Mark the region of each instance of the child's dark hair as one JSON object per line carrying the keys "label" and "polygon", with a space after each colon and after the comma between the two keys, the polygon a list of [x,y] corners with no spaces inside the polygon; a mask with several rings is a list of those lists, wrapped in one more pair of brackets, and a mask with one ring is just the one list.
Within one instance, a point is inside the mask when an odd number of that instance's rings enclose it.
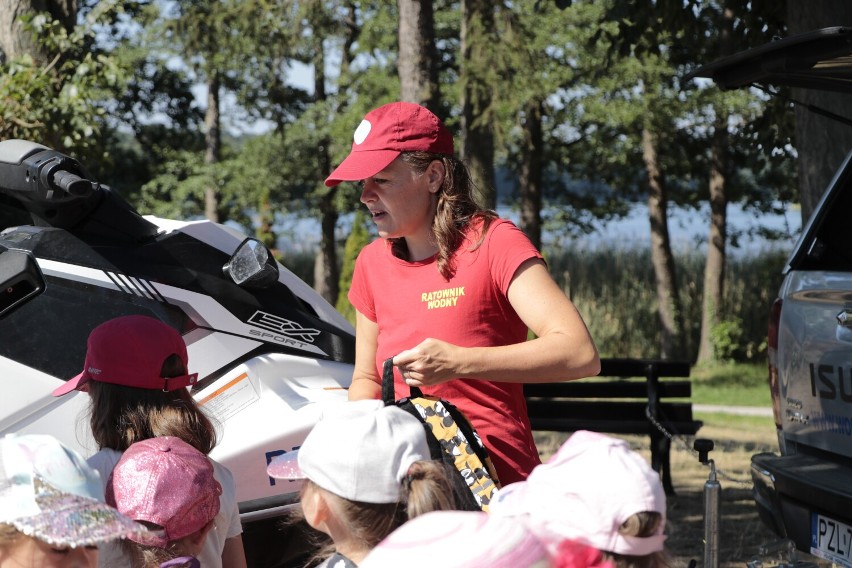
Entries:
{"label": "child's dark hair", "polygon": [[[135,442],[161,436],[173,436],[181,439],[206,455],[210,453],[217,443],[217,437],[214,425],[198,406],[187,389],[183,388],[170,392],[152,389],[144,389],[89,380],[88,387],[90,398],[89,414],[91,430],[95,441],[100,449],[107,448],[122,452]],[[173,377],[187,374],[187,369],[178,355],[172,355],[163,363],[161,377]]]}

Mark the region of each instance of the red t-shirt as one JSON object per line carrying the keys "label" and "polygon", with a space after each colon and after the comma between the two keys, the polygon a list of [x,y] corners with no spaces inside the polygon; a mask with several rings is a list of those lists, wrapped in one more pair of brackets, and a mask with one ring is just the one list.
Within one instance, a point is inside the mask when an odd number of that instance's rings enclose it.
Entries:
{"label": "red t-shirt", "polygon": [[[349,299],[357,311],[378,324],[377,376],[381,377],[384,360],[417,345],[428,336],[464,347],[497,346],[520,343],[527,340],[527,328],[512,307],[507,297],[508,287],[518,267],[528,259],[542,257],[526,236],[510,221],[498,219],[492,222],[483,243],[473,251],[481,223],[476,223],[455,256],[456,275],[448,282],[439,272],[434,257],[418,262],[409,262],[393,256],[389,243],[383,239],[376,240],[362,250],[356,262]],[[533,439],[521,384],[469,379],[458,379],[423,389],[424,393],[440,397],[453,403],[468,417],[488,450],[502,485],[525,479],[540,460]],[[396,399],[409,395],[409,390],[399,372],[395,370]]]}

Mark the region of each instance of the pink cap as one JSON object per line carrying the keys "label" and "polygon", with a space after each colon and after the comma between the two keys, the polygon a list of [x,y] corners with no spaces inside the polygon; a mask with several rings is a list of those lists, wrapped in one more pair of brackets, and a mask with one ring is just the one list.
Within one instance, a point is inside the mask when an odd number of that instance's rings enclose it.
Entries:
{"label": "pink cap", "polygon": [[[553,549],[563,540],[572,539],[604,551],[633,556],[643,556],[663,550],[665,537],[666,498],[658,473],[653,470],[643,456],[632,450],[626,441],[594,432],[578,431],[571,436],[548,462],[536,466],[526,481],[509,484],[498,491],[488,506],[492,515],[520,517]],[[653,512],[662,515],[662,521],[654,535],[646,537],[625,536],[619,533],[620,526],[630,517],[640,512]]]}
{"label": "pink cap", "polygon": [[53,391],[53,396],[61,396],[75,390],[80,390],[89,380],[138,388],[172,391],[194,384],[197,380],[197,374],[189,374],[171,378],[161,378],[162,365],[167,358],[176,353],[187,367],[188,359],[186,345],[177,330],[155,318],[139,315],[132,315],[115,318],[99,325],[89,334],[83,371]]}
{"label": "pink cap", "polygon": [[393,566],[404,566],[414,568],[435,566],[435,551],[440,550],[452,550],[449,554],[442,555],[440,565],[446,568],[519,568],[548,568],[552,566],[551,559],[545,547],[523,524],[510,519],[497,517],[478,511],[435,511],[421,515],[406,522],[376,546],[359,564],[359,568],[381,568]]}
{"label": "pink cap", "polygon": [[156,524],[162,527],[162,531],[150,531],[143,537],[131,537],[137,542],[162,548],[172,542],[199,531],[219,514],[221,486],[215,478],[212,463],[205,455],[177,437],[164,436],[145,440],[132,444],[124,453],[110,475],[105,494],[107,503],[115,507],[126,516],[138,521]]}
{"label": "pink cap", "polygon": [[436,115],[424,107],[411,102],[395,102],[378,107],[367,114],[355,131],[353,145],[350,153],[325,181],[325,186],[332,187],[343,181],[358,181],[371,177],[385,168],[403,152],[421,151],[439,154],[453,155],[454,150],[452,135]]}

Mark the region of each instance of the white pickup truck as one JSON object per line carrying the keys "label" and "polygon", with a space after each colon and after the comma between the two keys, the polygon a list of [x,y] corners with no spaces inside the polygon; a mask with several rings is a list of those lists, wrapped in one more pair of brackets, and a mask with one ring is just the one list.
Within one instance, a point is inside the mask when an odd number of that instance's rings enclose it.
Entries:
{"label": "white pickup truck", "polygon": [[326,403],[345,400],[354,361],[354,328],[311,288],[270,257],[264,245],[226,226],[205,221],[181,222],[140,215],[110,188],[92,181],[84,166],[71,157],[23,139],[0,141],[0,379],[3,393],[0,405],[0,432],[50,433],[86,455],[96,452],[84,415],[88,397],[83,392],[55,399],[50,392],[82,369],[88,334],[99,323],[120,315],[141,314],[156,317],[179,330],[187,343],[191,372],[199,373],[199,382],[192,390],[193,397],[221,424],[220,441],[211,456],[230,468],[235,479],[249,565],[260,568],[277,565],[287,551],[299,548],[297,540],[276,533],[276,519],[297,501],[298,484],[271,479],[265,471],[271,457],[299,447]]}
{"label": "white pickup truck", "polygon": [[[754,499],[764,522],[779,536],[793,541],[798,549],[846,567],[852,566],[852,221],[852,153],[844,160],[806,225],[783,270],[784,278],[771,312],[768,335],[769,380],[780,453],[762,453],[752,456]],[[711,78],[723,88],[742,88],[754,83],[852,92],[852,28],[833,27],[793,36],[713,62],[690,75]]]}

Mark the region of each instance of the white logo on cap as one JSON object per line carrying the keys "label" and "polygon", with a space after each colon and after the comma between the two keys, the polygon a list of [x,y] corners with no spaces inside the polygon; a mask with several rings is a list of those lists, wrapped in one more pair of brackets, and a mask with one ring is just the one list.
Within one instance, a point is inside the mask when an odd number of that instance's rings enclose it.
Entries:
{"label": "white logo on cap", "polygon": [[365,119],[359,125],[354,133],[354,143],[359,145],[363,143],[370,132],[372,126],[370,122]]}

